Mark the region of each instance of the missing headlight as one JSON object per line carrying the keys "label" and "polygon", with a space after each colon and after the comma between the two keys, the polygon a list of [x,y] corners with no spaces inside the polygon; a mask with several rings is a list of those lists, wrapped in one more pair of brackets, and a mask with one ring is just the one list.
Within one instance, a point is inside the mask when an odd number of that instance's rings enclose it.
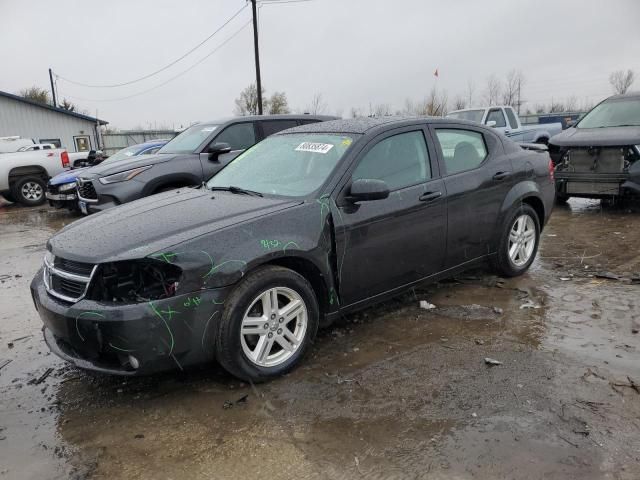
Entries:
{"label": "missing headlight", "polygon": [[114,262],[101,265],[96,273],[87,297],[93,300],[127,303],[135,303],[172,297],[176,293],[182,272],[180,268],[174,265],[148,259],[132,261]]}

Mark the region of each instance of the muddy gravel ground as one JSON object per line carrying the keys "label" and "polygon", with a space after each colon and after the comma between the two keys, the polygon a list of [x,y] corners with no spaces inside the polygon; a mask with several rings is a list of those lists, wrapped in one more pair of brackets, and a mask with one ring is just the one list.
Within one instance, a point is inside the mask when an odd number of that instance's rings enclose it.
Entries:
{"label": "muddy gravel ground", "polygon": [[[447,479],[640,479],[640,241],[640,207],[606,207],[595,201],[571,201],[567,207],[558,207],[543,234],[540,253],[530,272],[519,279],[500,279],[485,271],[468,273],[446,282],[416,289],[396,299],[348,317],[320,333],[312,352],[298,369],[277,381],[253,387],[235,380],[215,366],[196,371],[130,379],[87,374],[69,366],[47,351],[27,285],[41,264],[47,238],[74,217],[45,207],[27,209],[4,203],[0,207],[0,478],[23,479],[80,478],[175,479],[217,479],[259,477],[274,479],[410,478]],[[432,311],[418,308],[420,299],[437,305]],[[485,357],[498,360],[502,365],[487,366]]]}

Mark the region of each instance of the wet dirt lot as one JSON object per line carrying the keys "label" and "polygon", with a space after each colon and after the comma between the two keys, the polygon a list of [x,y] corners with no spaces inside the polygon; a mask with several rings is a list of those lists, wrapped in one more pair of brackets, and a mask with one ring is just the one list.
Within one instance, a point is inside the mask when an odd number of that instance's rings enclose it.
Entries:
{"label": "wet dirt lot", "polygon": [[[558,207],[543,234],[540,254],[528,275],[505,281],[486,272],[471,272],[445,283],[418,288],[392,301],[348,317],[320,334],[311,353],[297,370],[276,381],[254,387],[240,383],[215,366],[203,370],[132,379],[89,375],[69,366],[47,351],[27,285],[41,264],[47,238],[74,217],[43,207],[27,209],[0,202],[0,479],[62,478],[195,479],[260,477],[274,479],[408,478],[459,479],[640,479],[640,247],[640,207],[622,208],[602,207],[598,201],[571,201],[568,207]],[[419,300],[427,300],[438,307],[431,311],[418,308]],[[487,366],[485,357],[501,361],[501,365]]]}

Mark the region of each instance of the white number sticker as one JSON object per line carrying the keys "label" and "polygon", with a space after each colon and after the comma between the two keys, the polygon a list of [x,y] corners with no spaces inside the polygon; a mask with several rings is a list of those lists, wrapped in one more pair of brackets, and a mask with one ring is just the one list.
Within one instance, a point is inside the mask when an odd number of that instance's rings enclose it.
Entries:
{"label": "white number sticker", "polygon": [[294,150],[297,151],[310,152],[317,153],[326,154],[332,149],[334,145],[330,144],[319,143],[307,142],[303,142]]}

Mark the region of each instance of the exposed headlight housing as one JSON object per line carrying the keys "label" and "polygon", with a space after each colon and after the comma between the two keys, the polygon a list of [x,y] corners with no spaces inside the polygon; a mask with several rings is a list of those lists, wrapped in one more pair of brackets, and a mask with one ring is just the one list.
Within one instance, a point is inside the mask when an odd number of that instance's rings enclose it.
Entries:
{"label": "exposed headlight housing", "polygon": [[73,190],[77,187],[77,182],[75,181],[69,183],[63,184],[59,187],[59,190],[60,192]]}
{"label": "exposed headlight housing", "polygon": [[130,180],[141,173],[151,168],[152,164],[147,166],[139,167],[134,169],[128,170],[111,175],[105,177],[99,178],[100,183],[104,184],[108,184],[121,182]]}
{"label": "exposed headlight housing", "polygon": [[640,145],[635,145],[635,148],[638,154],[639,156],[640,154]]}

